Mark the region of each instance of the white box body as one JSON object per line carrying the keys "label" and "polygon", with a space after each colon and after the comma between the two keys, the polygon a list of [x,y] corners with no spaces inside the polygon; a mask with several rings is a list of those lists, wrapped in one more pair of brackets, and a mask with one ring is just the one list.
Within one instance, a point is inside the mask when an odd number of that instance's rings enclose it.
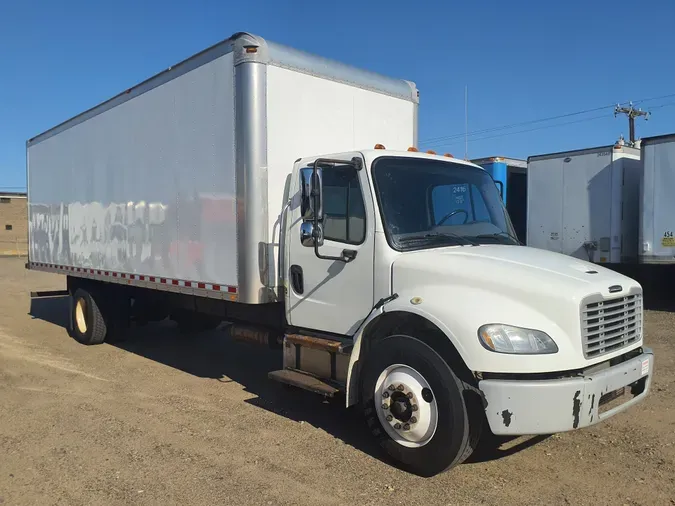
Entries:
{"label": "white box body", "polygon": [[390,149],[405,149],[416,144],[418,95],[414,82],[392,79],[282,46],[245,33],[239,33],[27,142],[27,169],[29,208],[29,262],[50,266],[97,270],[231,286],[241,302],[256,303],[278,300],[279,216],[288,196],[284,191],[295,160],[301,157],[369,148],[380,142]]}

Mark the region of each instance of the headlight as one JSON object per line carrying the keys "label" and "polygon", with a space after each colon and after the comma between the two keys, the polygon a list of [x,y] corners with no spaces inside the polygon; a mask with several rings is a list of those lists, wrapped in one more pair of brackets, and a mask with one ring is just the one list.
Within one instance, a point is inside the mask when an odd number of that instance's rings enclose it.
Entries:
{"label": "headlight", "polygon": [[537,330],[528,329],[500,324],[487,324],[479,328],[478,335],[482,345],[489,350],[500,353],[513,354],[550,354],[558,352],[558,348],[552,338],[545,333]]}

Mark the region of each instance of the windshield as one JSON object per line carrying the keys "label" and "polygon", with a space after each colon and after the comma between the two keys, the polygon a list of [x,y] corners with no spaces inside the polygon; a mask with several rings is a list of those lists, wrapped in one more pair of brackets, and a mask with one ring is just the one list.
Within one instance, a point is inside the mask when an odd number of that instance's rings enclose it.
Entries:
{"label": "windshield", "polygon": [[449,161],[404,157],[381,157],[374,162],[372,170],[377,197],[382,213],[387,238],[394,249],[405,250],[456,245],[500,244],[518,245],[518,241],[494,181],[488,173],[481,169]]}

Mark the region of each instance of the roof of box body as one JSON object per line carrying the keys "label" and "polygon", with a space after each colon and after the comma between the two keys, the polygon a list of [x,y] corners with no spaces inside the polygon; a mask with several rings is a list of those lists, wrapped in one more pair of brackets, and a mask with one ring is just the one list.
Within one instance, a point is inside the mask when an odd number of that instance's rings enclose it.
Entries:
{"label": "roof of box body", "polygon": [[648,137],[641,138],[641,145],[658,143],[670,141],[675,141],[675,133],[670,134],[665,134],[656,136]]}
{"label": "roof of box body", "polygon": [[490,163],[505,163],[506,165],[521,168],[527,168],[527,162],[526,160],[510,158],[501,156],[497,156],[493,157],[487,157],[470,160],[475,164],[480,165]]}
{"label": "roof of box body", "polygon": [[[196,68],[231,52],[239,50],[235,58],[235,65],[248,61],[252,61],[289,69],[311,75],[339,82],[418,103],[419,95],[415,83],[400,79],[396,79],[282,45],[245,32],[239,32],[226,39],[194,55],[84,112],[28,140],[27,146],[33,145],[136,97]],[[247,52],[245,48],[255,48],[255,52]]]}
{"label": "roof of box body", "polygon": [[[610,145],[600,146],[582,149],[559,152],[547,154],[529,156],[527,160],[528,162],[536,160],[553,159],[557,158],[584,154],[602,151],[613,151],[616,145],[611,143]],[[639,155],[640,149],[624,145],[615,151],[620,152],[624,152],[632,154]]]}

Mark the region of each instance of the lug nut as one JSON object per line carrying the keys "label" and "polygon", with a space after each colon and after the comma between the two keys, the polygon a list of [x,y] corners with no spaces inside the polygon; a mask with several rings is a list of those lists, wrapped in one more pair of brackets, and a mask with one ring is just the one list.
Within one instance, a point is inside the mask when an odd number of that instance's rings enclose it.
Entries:
{"label": "lug nut", "polygon": [[390,385],[389,385],[388,389],[391,391],[393,391],[397,388],[392,384]]}
{"label": "lug nut", "polygon": [[401,429],[401,425],[400,423],[396,423],[394,426],[394,427],[396,430],[400,430]]}
{"label": "lug nut", "polygon": [[391,415],[387,415],[386,418],[387,421],[390,422],[393,420],[393,416]]}
{"label": "lug nut", "polygon": [[407,431],[408,430],[410,430],[410,425],[407,423],[406,422],[403,426],[403,429]]}
{"label": "lug nut", "polygon": [[410,423],[417,423],[417,418],[413,416],[413,417],[410,418]]}
{"label": "lug nut", "polygon": [[411,407],[412,411],[414,411],[414,412],[418,410],[418,406],[415,404],[414,403]]}
{"label": "lug nut", "polygon": [[408,392],[407,395],[408,398],[411,399],[413,398],[413,394],[412,392]]}
{"label": "lug nut", "polygon": [[387,410],[389,409],[389,405],[388,404],[384,404],[384,402],[381,407],[382,407],[383,410]]}
{"label": "lug nut", "polygon": [[403,384],[399,384],[397,388],[398,391],[403,391],[404,389],[405,388]]}
{"label": "lug nut", "polygon": [[389,398],[389,392],[386,391],[382,393],[382,397],[386,399],[387,398]]}

